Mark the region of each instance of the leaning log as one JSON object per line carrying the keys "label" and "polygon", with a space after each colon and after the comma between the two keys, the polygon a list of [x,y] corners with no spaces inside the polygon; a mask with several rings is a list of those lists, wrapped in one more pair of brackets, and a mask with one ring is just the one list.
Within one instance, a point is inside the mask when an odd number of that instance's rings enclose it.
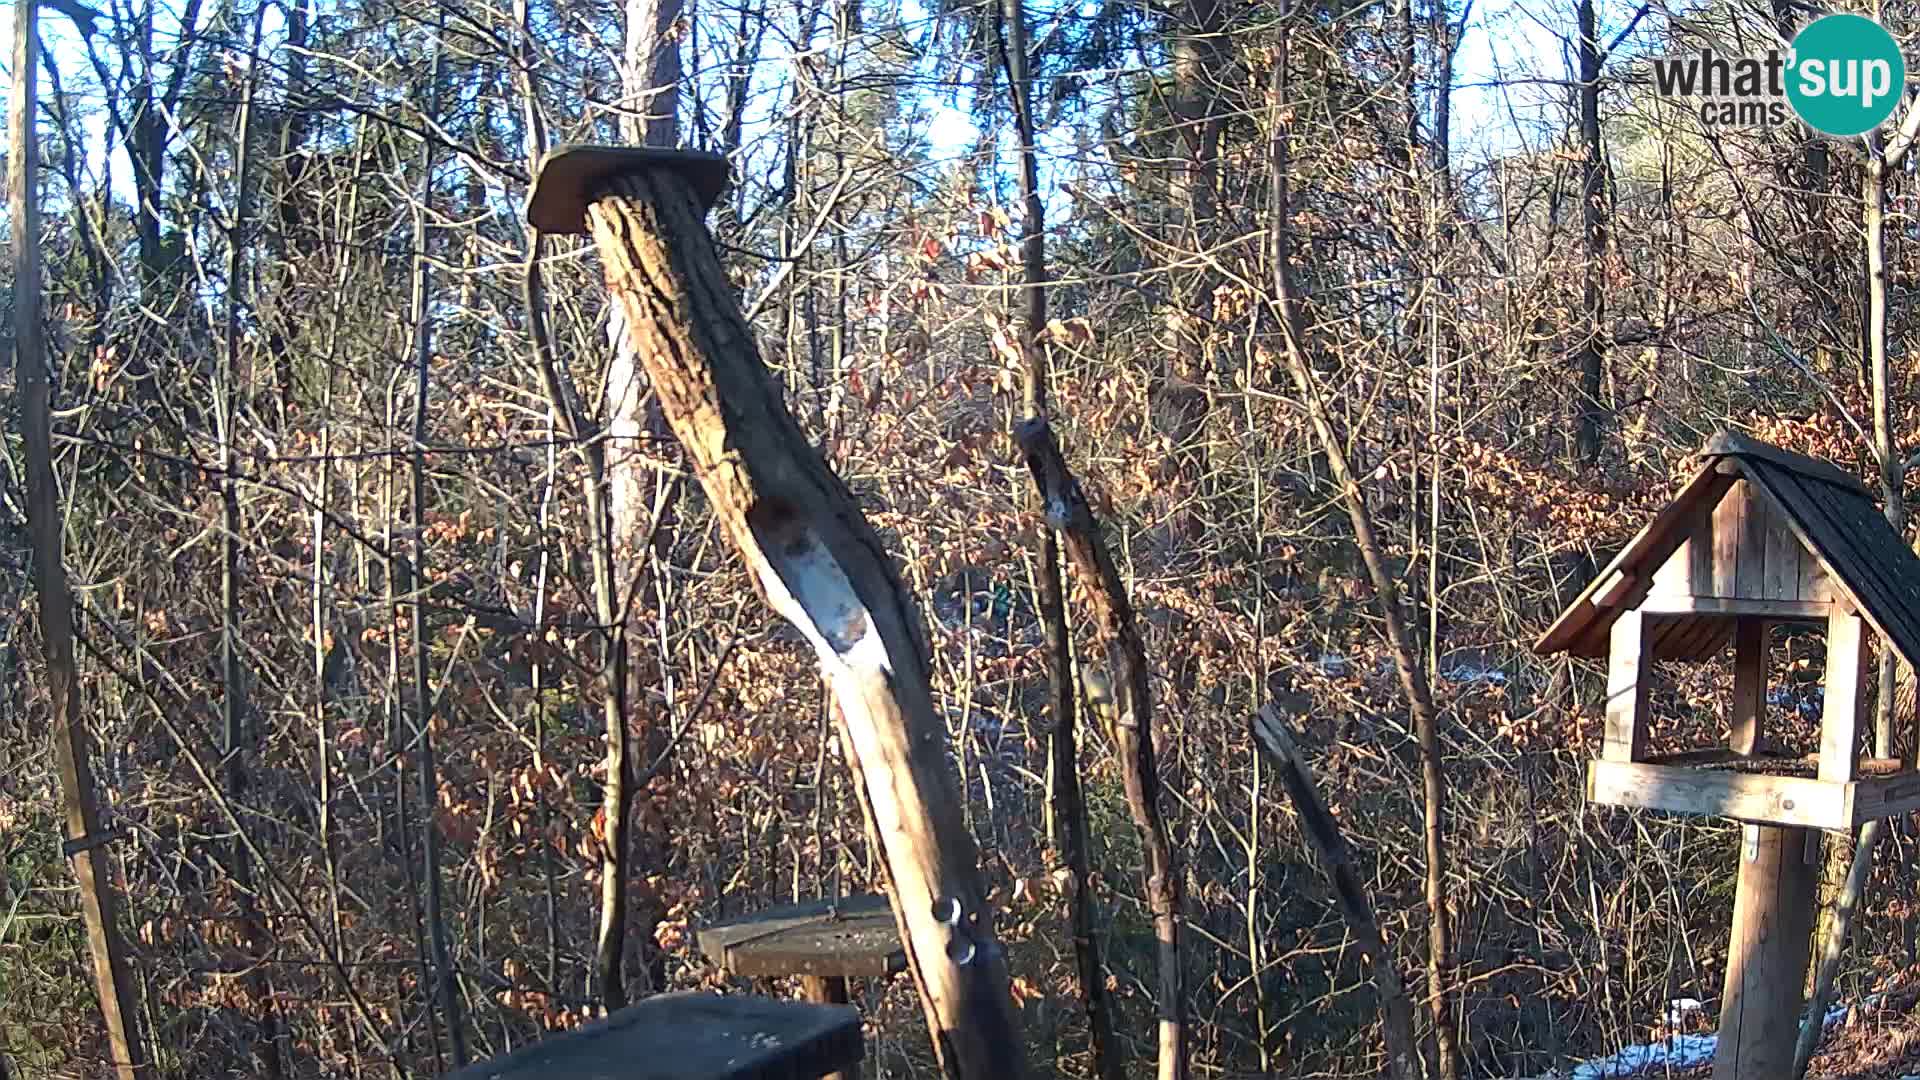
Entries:
{"label": "leaning log", "polygon": [[1394,956],[1385,943],[1369,899],[1354,868],[1349,845],[1321,797],[1308,766],[1284,720],[1270,704],[1262,707],[1249,724],[1255,743],[1279,769],[1282,782],[1294,804],[1303,831],[1333,885],[1342,917],[1371,967],[1381,1014],[1388,1065],[1384,1075],[1394,1080],[1420,1080],[1421,1075],[1412,1030],[1411,1006]]}
{"label": "leaning log", "polygon": [[1158,1080],[1184,1080],[1187,1075],[1184,988],[1180,957],[1180,883],[1160,802],[1161,791],[1151,710],[1150,677],[1144,646],[1125,587],[1081,487],[1064,460],[1047,419],[1037,416],[1015,424],[1015,435],[1040,494],[1046,523],[1060,534],[1069,562],[1092,610],[1097,647],[1103,655],[1106,671],[1082,682],[1103,683],[1112,700],[1092,702],[1097,713],[1110,718],[1107,734],[1114,741],[1127,801],[1145,854],[1144,893],[1155,926],[1158,969]]}
{"label": "leaning log", "polygon": [[744,561],[762,598],[812,643],[839,706],[886,860],[892,905],[940,1060],[948,1075],[970,1078],[1017,1077],[1023,1073],[1021,1041],[1013,1019],[1005,959],[979,878],[975,845],[962,819],[943,723],[933,707],[925,633],[920,612],[850,492],[801,432],[765,366],[703,220],[726,180],[726,160],[710,154],[569,146],[547,155],[528,203],[528,221],[544,231],[591,232],[632,345],[732,547]]}

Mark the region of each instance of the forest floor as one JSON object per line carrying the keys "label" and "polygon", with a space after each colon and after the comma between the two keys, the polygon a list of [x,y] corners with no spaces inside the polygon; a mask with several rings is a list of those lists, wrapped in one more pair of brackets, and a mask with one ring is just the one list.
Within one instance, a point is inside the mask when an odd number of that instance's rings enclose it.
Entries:
{"label": "forest floor", "polygon": [[[1920,970],[1908,969],[1886,980],[1884,985],[1865,1000],[1849,1003],[1843,1016],[1832,1023],[1808,1071],[1809,1080],[1920,1080]],[[1710,1052],[1702,1065],[1666,1074],[1661,1070],[1641,1074],[1703,1080],[1713,1074]]]}
{"label": "forest floor", "polygon": [[1809,1076],[1829,1080],[1909,1080],[1920,1075],[1920,997],[1920,975],[1910,971],[1902,974],[1872,1005],[1856,1005],[1830,1030],[1809,1071]]}

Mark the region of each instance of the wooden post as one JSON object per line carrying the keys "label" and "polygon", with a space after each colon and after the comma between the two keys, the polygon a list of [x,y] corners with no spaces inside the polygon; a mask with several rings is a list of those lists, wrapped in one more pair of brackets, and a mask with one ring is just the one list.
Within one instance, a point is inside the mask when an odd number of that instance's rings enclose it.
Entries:
{"label": "wooden post", "polygon": [[[850,1001],[847,982],[844,977],[803,975],[801,979],[802,996],[805,1001],[823,1004],[846,1004]],[[824,1075],[820,1080],[857,1080],[858,1071],[838,1071]]]}
{"label": "wooden post", "polygon": [[42,324],[43,304],[39,240],[37,106],[37,24],[35,0],[16,0],[9,119],[11,174],[8,193],[14,264],[11,320],[26,479],[26,509],[33,560],[33,574],[45,651],[51,741],[61,785],[66,853],[77,880],[95,983],[105,1029],[108,1062],[120,1080],[145,1080],[153,1074],[139,1028],[135,983],[119,927],[118,897],[107,847],[112,835],[103,830],[89,758],[91,741],[78,692],[71,591],[64,572],[62,512],[51,447],[51,390]]}
{"label": "wooden post", "polygon": [[1637,762],[1646,756],[1648,710],[1647,706],[1652,657],[1652,637],[1646,624],[1647,615],[1636,609],[1620,612],[1611,627],[1604,739],[1601,754],[1603,760]]}
{"label": "wooden post", "polygon": [[1014,1023],[1006,963],[978,875],[974,842],[960,814],[944,722],[934,709],[922,617],[860,508],[794,421],[761,358],[703,219],[727,178],[725,160],[710,154],[570,146],[547,155],[526,208],[531,225],[551,231],[591,231],[614,299],[621,304],[631,342],[729,540],[749,569],[760,596],[811,642],[837,700],[887,863],[892,905],[941,1064],[948,1074],[968,1080],[1023,1076],[1023,1040]]}
{"label": "wooden post", "polygon": [[1827,663],[1824,684],[1824,701],[1817,775],[1823,781],[1848,782],[1855,779],[1856,767],[1857,732],[1864,707],[1864,689],[1867,684],[1867,655],[1864,619],[1858,613],[1837,611],[1828,618],[1827,639]]}
{"label": "wooden post", "polygon": [[1741,616],[1735,624],[1736,657],[1731,715],[1730,748],[1738,754],[1753,755],[1759,752],[1764,738],[1763,723],[1766,704],[1768,627],[1762,619]]}
{"label": "wooden post", "polygon": [[1816,874],[1806,859],[1807,828],[1746,824],[1743,829],[1731,942],[1723,992],[1714,1080],[1750,1080],[1790,1076],[1809,958]]}

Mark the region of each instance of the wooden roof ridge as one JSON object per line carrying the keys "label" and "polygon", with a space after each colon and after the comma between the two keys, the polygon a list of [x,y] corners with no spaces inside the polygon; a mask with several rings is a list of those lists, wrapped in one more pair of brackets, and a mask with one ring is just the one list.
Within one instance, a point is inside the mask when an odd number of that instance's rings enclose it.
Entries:
{"label": "wooden roof ridge", "polygon": [[[1879,511],[1868,488],[1856,477],[1825,461],[1785,450],[1725,428],[1711,437],[1697,456],[1700,466],[1679,493],[1607,564],[1533,645],[1537,654],[1567,651],[1593,632],[1597,622],[1606,625],[1644,600],[1652,572],[1684,542],[1701,516],[1710,514],[1736,479],[1746,479],[1753,492],[1771,503],[1802,545],[1817,558],[1843,596],[1910,665],[1920,665],[1920,559]],[[1646,571],[1638,575],[1626,574],[1629,568]]]}

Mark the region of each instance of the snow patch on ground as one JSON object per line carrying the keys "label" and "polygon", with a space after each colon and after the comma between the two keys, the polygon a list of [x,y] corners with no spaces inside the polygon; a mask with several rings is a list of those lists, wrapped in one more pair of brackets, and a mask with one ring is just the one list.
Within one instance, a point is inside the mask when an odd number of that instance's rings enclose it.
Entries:
{"label": "snow patch on ground", "polygon": [[[1717,1034],[1681,1034],[1661,1042],[1627,1047],[1609,1056],[1579,1063],[1566,1078],[1554,1071],[1528,1080],[1613,1080],[1644,1075],[1662,1069],[1682,1070],[1700,1067],[1712,1062],[1717,1046]],[[1668,1005],[1669,1014],[1683,1016],[1700,1010],[1700,1003],[1694,999],[1677,999]],[[1844,1019],[1851,1006],[1839,1005],[1828,1010],[1823,1019],[1823,1029],[1830,1029]],[[1909,1076],[1900,1080],[1920,1080],[1920,1076]]]}

